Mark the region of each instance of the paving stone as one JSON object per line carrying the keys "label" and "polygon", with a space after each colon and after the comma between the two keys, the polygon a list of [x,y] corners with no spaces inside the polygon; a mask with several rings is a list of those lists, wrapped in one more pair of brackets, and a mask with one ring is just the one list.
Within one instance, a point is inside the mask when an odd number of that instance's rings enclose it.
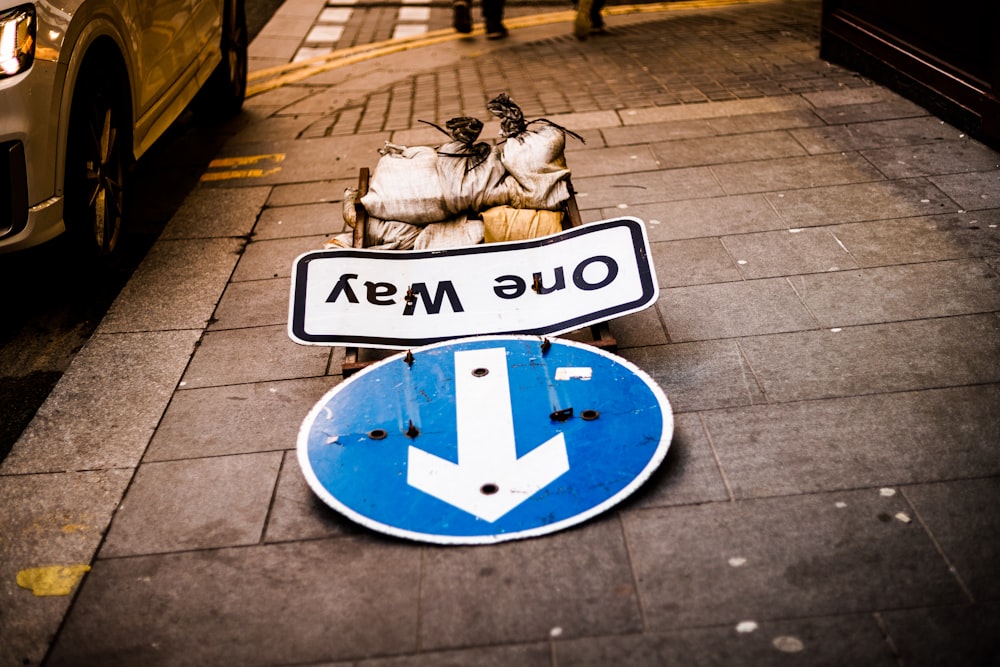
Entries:
{"label": "paving stone", "polygon": [[350,520],[325,504],[312,490],[306,481],[294,450],[285,452],[285,456],[267,523],[265,542],[294,541],[363,533],[369,533],[369,530]]}
{"label": "paving stone", "polygon": [[926,117],[908,118],[830,126],[819,128],[793,129],[789,131],[810,154],[838,152],[928,143],[950,139],[958,139],[960,133],[952,127],[944,124],[935,117]]}
{"label": "paving stone", "polygon": [[[747,195],[649,204],[628,207],[627,214],[645,220],[650,241],[667,241],[691,238],[699,238],[787,228],[787,224],[780,218],[762,195]],[[613,215],[610,209],[604,212],[608,216]]]}
{"label": "paving stone", "polygon": [[853,123],[923,116],[929,115],[927,111],[918,105],[901,97],[894,100],[868,103],[816,108],[813,112],[829,125],[853,124]]}
{"label": "paving stone", "polygon": [[[433,146],[438,145],[447,140],[443,134],[436,128],[426,125],[422,125],[418,127],[393,131],[388,140],[395,144],[405,146]],[[484,124],[484,130],[480,136],[484,137],[488,136]]]}
{"label": "paving stone", "polygon": [[940,215],[838,225],[829,229],[860,265],[865,267],[956,259],[1000,254],[1000,209],[970,213],[951,213]]}
{"label": "paving stone", "polygon": [[819,110],[837,108],[851,105],[872,104],[900,101],[904,99],[885,88],[877,86],[852,89],[839,89],[835,90],[803,93],[802,97]]}
{"label": "paving stone", "polygon": [[732,258],[718,238],[697,238],[693,239],[651,243],[651,254],[659,286],[663,288],[741,280],[741,275]]}
{"label": "paving stone", "polygon": [[648,108],[623,109],[619,114],[624,125],[632,125],[683,120],[721,118],[742,115],[769,113],[808,109],[810,104],[801,97],[796,95],[787,95],[755,99],[691,105],[678,105]]}
{"label": "paving stone", "polygon": [[333,203],[321,203],[282,207],[267,208],[262,213],[254,231],[253,237],[255,241],[284,238],[322,235],[331,236],[347,229],[343,216],[342,204],[338,201]]}
{"label": "paving stone", "polygon": [[572,665],[576,667],[603,667],[607,665],[629,665],[648,667],[656,665],[677,665],[722,666],[735,664],[770,665],[807,664],[814,665],[858,664],[896,666],[896,659],[884,638],[875,619],[869,615],[847,615],[832,617],[762,621],[744,620],[732,626],[590,638],[555,642],[555,654],[559,665]]}
{"label": "paving stone", "polygon": [[605,127],[601,131],[608,146],[618,146],[649,143],[712,136],[719,133],[707,119],[694,119],[633,125]]}
{"label": "paving stone", "polygon": [[716,165],[711,168],[727,194],[740,194],[873,181],[882,179],[879,171],[856,153],[755,161],[746,163]]}
{"label": "paving stone", "polygon": [[[228,141],[233,144],[283,140],[290,136],[301,136],[308,128],[310,119],[280,116],[275,115],[282,106],[308,93],[302,89],[290,87],[282,87],[251,98],[256,104],[251,103],[247,100],[238,118],[241,124],[241,131]],[[215,187],[215,191],[224,192],[232,189]]]}
{"label": "paving stone", "polygon": [[248,53],[250,61],[249,65],[252,71],[287,65],[294,57],[297,49],[301,42],[301,36],[291,37],[282,37],[278,35],[258,35],[251,44]]}
{"label": "paving stone", "polygon": [[627,512],[624,517],[626,534],[649,630],[658,631],[725,622],[734,627],[739,622],[866,612],[894,608],[964,603],[963,592],[928,536],[916,522],[905,523],[893,517],[910,509],[902,496],[882,497],[876,489],[853,491]]}
{"label": "paving stone", "polygon": [[741,340],[741,346],[769,401],[780,402],[994,382],[1000,380],[1000,338],[997,334],[1000,324],[994,316],[975,315],[909,322],[846,328],[841,331],[815,331],[761,336]]}
{"label": "paving stone", "polygon": [[880,220],[954,212],[959,208],[935,187],[923,179],[903,180],[822,187],[767,194],[767,199],[790,227],[801,227],[870,220]]}
{"label": "paving stone", "polygon": [[355,174],[347,178],[327,180],[316,180],[300,183],[274,186],[266,203],[270,207],[277,207],[328,202],[337,202],[342,201],[345,188],[358,186],[358,176]]}
{"label": "paving stone", "polygon": [[702,503],[729,500],[729,494],[698,413],[682,413],[674,415],[674,432],[666,458],[659,468],[651,475],[650,479],[622,504],[623,509],[633,509]]}
{"label": "paving stone", "polygon": [[[165,241],[155,244],[110,308],[98,328],[99,333],[113,333],[178,329],[200,329],[208,322],[244,247],[243,239],[223,238]],[[191,265],[198,266],[198,271],[191,271]],[[179,275],[185,276],[185,280],[176,280]]]}
{"label": "paving stone", "polygon": [[658,168],[657,161],[648,146],[625,146],[627,147],[597,148],[574,151],[567,156],[567,162],[572,166],[573,179],[595,176],[613,175],[631,172],[649,171]]}
{"label": "paving stone", "polygon": [[791,279],[792,284],[806,305],[824,328],[1000,311],[1000,278],[983,260],[957,260],[957,261],[916,264],[823,274],[798,276]]}
{"label": "paving stone", "polygon": [[904,664],[919,667],[947,664],[984,665],[996,664],[1000,651],[1000,605],[993,603],[924,609],[887,611],[879,615],[885,624],[887,633]]}
{"label": "paving stone", "polygon": [[[954,568],[976,601],[1000,601],[1000,582],[997,578],[997,563],[1000,558],[1000,518],[993,509],[1000,498],[1000,478],[995,476],[989,478],[948,481],[905,487],[904,492]],[[979,443],[979,449],[989,449],[983,445],[1000,441],[1000,428],[995,419],[991,420],[993,410],[988,409],[977,415],[978,421],[952,424],[955,430],[985,430],[983,439]],[[969,471],[969,475],[988,475],[995,462],[984,460],[980,469]],[[960,477],[953,475],[941,475],[940,479]],[[998,405],[994,394],[993,408]]]}
{"label": "paving stone", "polygon": [[101,551],[102,558],[259,543],[282,457],[282,452],[259,453],[141,464],[117,514]]}
{"label": "paving stone", "polygon": [[[220,159],[258,155],[283,154],[283,159],[278,163],[279,171],[253,178],[253,185],[273,185],[348,178],[356,178],[359,168],[363,166],[373,166],[378,158],[378,149],[383,146],[384,137],[371,134],[361,134],[350,137],[322,138],[235,144],[222,150],[216,159]],[[237,179],[230,182],[217,182],[221,186],[239,186],[244,180]]]}
{"label": "paving stone", "polygon": [[[420,645],[426,649],[545,640],[557,626],[565,637],[638,631],[643,626],[619,522],[613,517],[602,517],[576,530],[554,534],[543,539],[501,543],[497,546],[429,550],[424,553],[421,589]],[[526,591],[530,591],[531,604],[524,604]]]}
{"label": "paving stone", "polygon": [[299,429],[310,408],[337,383],[338,378],[319,377],[293,380],[192,389],[175,393],[144,457],[146,462],[288,449],[295,447]]}
{"label": "paving stone", "polygon": [[480,667],[505,667],[516,664],[520,667],[549,667],[551,663],[551,649],[548,643],[534,643],[522,645],[510,645],[491,647],[478,647],[474,649],[433,652],[422,652],[409,656],[365,660],[354,663],[357,667],[466,667],[472,663]]}
{"label": "paving stone", "polygon": [[330,357],[330,349],[323,347],[298,345],[288,338],[285,326],[206,332],[184,375],[181,386],[190,389],[201,387],[216,386],[324,376]]}
{"label": "paving stone", "polygon": [[[942,141],[930,144],[863,151],[860,153],[888,178],[893,179],[932,175],[978,172],[988,172],[1000,166],[1000,155],[979,143],[967,139],[956,141]],[[996,183],[1000,183],[1000,172],[994,175]]]}
{"label": "paving stone", "polygon": [[663,344],[667,342],[667,337],[658,313],[655,308],[648,308],[642,311],[614,319],[608,324],[617,342],[619,347],[633,347]]}
{"label": "paving stone", "polygon": [[187,364],[199,336],[199,330],[144,333],[94,335],[77,355],[0,467],[0,474],[14,474],[135,467],[140,459]]}
{"label": "paving stone", "polygon": [[619,354],[644,370],[663,388],[676,412],[683,412],[764,402],[764,398],[749,366],[743,358],[738,344],[732,340],[672,344],[667,346],[620,349]]}
{"label": "paving stone", "polygon": [[620,125],[620,118],[616,112],[608,110],[606,111],[585,111],[562,114],[553,114],[548,116],[549,120],[578,133],[588,130],[602,130]]}
{"label": "paving stone", "polygon": [[663,291],[657,303],[672,342],[695,341],[805,330],[815,328],[816,322],[785,279],[770,279],[676,288]]}
{"label": "paving stone", "polygon": [[249,187],[237,189],[223,189],[203,186],[192,191],[171,218],[161,234],[160,239],[182,239],[220,237],[226,236],[241,237],[248,235],[252,229],[259,212],[270,193],[270,187]]}
{"label": "paving stone", "polygon": [[63,629],[48,662],[52,665],[118,665],[124,655],[131,664],[221,667],[237,664],[248,667],[351,659],[412,651],[416,648],[420,550],[408,545],[375,543],[345,538],[328,540],[97,561],[75,604],[76,611]]}
{"label": "paving stone", "polygon": [[838,271],[857,268],[857,264],[847,251],[840,245],[828,229],[796,228],[789,230],[757,233],[725,237],[722,241],[731,256],[735,259],[740,272],[745,278],[750,279]]}
{"label": "paving stone", "polygon": [[975,211],[1000,208],[1000,170],[995,170],[971,173],[935,176],[928,179],[966,210]]}
{"label": "paving stone", "polygon": [[652,144],[651,148],[662,168],[670,169],[756,160],[804,155],[802,147],[788,132],[776,131],[718,137],[707,137],[656,143]]}
{"label": "paving stone", "polygon": [[89,565],[106,530],[112,514],[132,475],[129,469],[30,475],[0,475],[0,519],[0,580],[0,626],[3,630],[3,640],[0,644],[0,665],[42,664],[50,639],[57,631],[72,600],[72,595],[54,595],[38,596],[16,584],[18,572],[41,567]]}
{"label": "paving stone", "polygon": [[781,130],[822,125],[823,121],[811,110],[795,110],[769,113],[738,115],[708,119],[707,123],[718,134],[722,135]]}
{"label": "paving stone", "polygon": [[627,206],[701,197],[723,195],[719,186],[707,168],[691,168],[573,179],[580,208],[611,208],[623,204]]}
{"label": "paving stone", "polygon": [[290,277],[295,259],[306,252],[322,249],[323,244],[328,240],[329,235],[321,235],[259,241],[255,241],[248,244],[232,276],[231,281],[261,280]]}
{"label": "paving stone", "polygon": [[296,37],[301,40],[302,36],[308,31],[315,21],[316,17],[316,13],[304,14],[297,14],[283,13],[274,16],[269,20],[262,34],[267,38],[281,36]]}
{"label": "paving stone", "polygon": [[216,308],[208,327],[209,330],[232,329],[283,324],[287,323],[290,297],[290,278],[279,278],[275,279],[229,283]]}
{"label": "paving stone", "polygon": [[1000,438],[1000,424],[989,418],[1000,396],[1000,388],[995,385],[976,386],[810,401],[724,410],[702,413],[719,461],[737,498],[795,495],[827,490],[902,484],[1000,473],[1000,465],[984,445]]}

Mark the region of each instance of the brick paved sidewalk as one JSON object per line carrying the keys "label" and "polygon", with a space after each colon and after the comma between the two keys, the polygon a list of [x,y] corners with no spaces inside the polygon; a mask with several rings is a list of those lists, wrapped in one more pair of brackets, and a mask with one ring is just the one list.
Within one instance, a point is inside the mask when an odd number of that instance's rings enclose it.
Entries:
{"label": "brick paved sidewalk", "polygon": [[[580,110],[605,110],[731,100],[872,86],[854,73],[818,60],[818,7],[812,2],[793,11],[781,5],[733,8],[697,14],[677,14],[661,20],[615,27],[614,37],[598,37],[581,43],[568,34],[491,51],[454,65],[422,71],[357,99],[344,100],[305,129],[301,137],[317,137],[373,131],[392,131],[418,127],[418,120],[480,114],[486,100],[505,90],[531,118]],[[291,105],[282,112],[290,115],[312,104],[309,95],[297,105]]]}
{"label": "brick paved sidewalk", "polygon": [[[312,665],[317,667],[500,664],[547,667],[668,664],[835,665],[995,664],[1000,650],[1000,457],[1000,155],[895,94],[816,58],[819,0],[775,0],[609,21],[615,35],[578,44],[565,24],[515,31],[505,44],[458,40],[325,72],[250,99],[219,157],[272,161],[260,172],[203,181],[191,194],[0,470],[0,665]],[[484,101],[505,87],[530,116],[545,116],[584,135],[588,143],[570,142],[567,157],[585,221],[632,215],[646,222],[661,295],[655,307],[610,322],[622,356],[653,376],[672,402],[677,427],[666,462],[631,500],[569,531],[493,546],[445,548],[394,539],[363,529],[325,506],[309,489],[296,460],[295,437],[306,413],[342,376],[343,349],[295,345],[286,334],[291,262],[343,228],[340,197],[385,140],[414,145],[439,140],[419,119],[442,123],[455,114],[485,116]],[[37,597],[15,583],[18,571],[54,565],[92,566],[69,596]]]}

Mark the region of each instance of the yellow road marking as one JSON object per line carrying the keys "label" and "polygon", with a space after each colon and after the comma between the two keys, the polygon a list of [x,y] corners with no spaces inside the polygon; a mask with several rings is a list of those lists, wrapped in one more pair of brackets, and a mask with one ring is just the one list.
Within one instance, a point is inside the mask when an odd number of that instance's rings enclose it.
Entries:
{"label": "yellow road marking", "polygon": [[257,178],[272,175],[281,171],[280,167],[266,170],[258,169],[234,170],[223,172],[207,172],[203,174],[200,180],[204,182],[209,182],[238,179]]}
{"label": "yellow road marking", "polygon": [[243,166],[267,161],[280,162],[284,160],[286,156],[282,153],[269,154],[215,159],[210,162],[209,168],[219,168]]}
{"label": "yellow road marking", "polygon": [[209,164],[209,169],[224,170],[226,171],[206,171],[199,180],[206,182],[239,179],[258,178],[272,175],[281,171],[281,167],[263,168],[239,168],[248,167],[262,163],[279,163],[285,160],[286,155],[282,153],[269,154],[213,159]]}
{"label": "yellow road marking", "polygon": [[[379,57],[409,50],[484,34],[484,29],[480,24],[471,33],[460,34],[449,28],[413,36],[394,39],[353,47],[289,64],[252,72],[248,76],[247,98],[329,71]],[[608,7],[603,11],[607,15],[624,15],[715,8],[736,5],[765,3],[773,0],[684,0],[680,1]],[[574,21],[576,13],[571,10],[509,19],[504,21],[509,29],[527,28],[556,23]]]}

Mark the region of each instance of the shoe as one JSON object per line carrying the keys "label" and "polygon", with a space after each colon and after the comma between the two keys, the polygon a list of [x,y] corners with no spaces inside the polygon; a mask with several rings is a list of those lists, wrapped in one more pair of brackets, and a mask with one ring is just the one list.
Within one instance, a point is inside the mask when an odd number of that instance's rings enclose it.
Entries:
{"label": "shoe", "polygon": [[457,32],[465,34],[471,33],[472,29],[472,25],[470,7],[468,0],[455,0],[453,4],[453,27]]}
{"label": "shoe", "polygon": [[506,38],[509,33],[505,26],[501,25],[487,27],[486,36],[487,40],[496,40]]}
{"label": "shoe", "polygon": [[593,24],[589,31],[589,35],[594,36],[601,36],[610,35],[611,33],[608,29],[605,24],[601,23],[597,23],[592,21]]}

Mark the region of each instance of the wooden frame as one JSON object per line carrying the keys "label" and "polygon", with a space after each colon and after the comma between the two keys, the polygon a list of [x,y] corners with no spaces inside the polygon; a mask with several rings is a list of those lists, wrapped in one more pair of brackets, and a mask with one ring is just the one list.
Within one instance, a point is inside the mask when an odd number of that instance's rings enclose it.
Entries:
{"label": "wooden frame", "polygon": [[[364,248],[367,229],[368,214],[360,200],[367,193],[370,177],[370,169],[365,167],[359,171],[358,192],[355,208],[356,221],[354,225],[352,247],[357,248]],[[605,350],[612,351],[617,350],[617,342],[611,332],[607,322],[600,322],[589,327],[593,339],[585,342]],[[360,359],[360,348],[351,346],[346,348],[342,371],[345,377],[377,361]],[[571,182],[569,188],[570,196],[564,206],[564,215],[562,226],[564,230],[583,225]]]}

